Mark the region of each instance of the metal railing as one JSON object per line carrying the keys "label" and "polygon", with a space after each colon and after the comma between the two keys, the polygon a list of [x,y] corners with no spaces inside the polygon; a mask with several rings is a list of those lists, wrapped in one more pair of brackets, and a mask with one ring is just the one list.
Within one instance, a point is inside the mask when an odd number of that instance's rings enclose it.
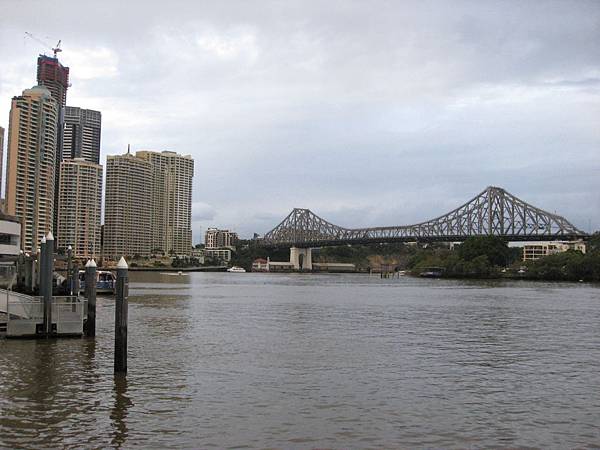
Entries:
{"label": "metal railing", "polygon": [[30,317],[31,315],[36,316],[36,309],[35,305],[39,305],[42,301],[42,297],[32,296],[27,295],[8,290],[0,290],[0,311],[6,312],[9,317],[12,315],[14,316],[26,318]]}
{"label": "metal railing", "polygon": [[[33,297],[21,294],[11,292],[7,297],[7,336],[11,337],[36,335],[39,324],[43,323],[43,297]],[[83,320],[86,313],[87,301],[82,301],[78,296],[54,296],[52,303],[52,323],[56,325],[56,334],[83,334]]]}
{"label": "metal railing", "polygon": [[7,300],[7,336],[11,337],[26,336],[32,336],[36,334],[38,324],[43,323],[43,303],[41,297],[33,297],[11,292]]}
{"label": "metal railing", "polygon": [[52,305],[52,320],[57,326],[57,334],[81,334],[83,331],[84,303],[80,301],[78,297],[74,296],[63,296],[61,297],[54,297]]}
{"label": "metal railing", "polygon": [[17,267],[13,264],[0,264],[0,286],[8,287],[12,286],[17,278]]}

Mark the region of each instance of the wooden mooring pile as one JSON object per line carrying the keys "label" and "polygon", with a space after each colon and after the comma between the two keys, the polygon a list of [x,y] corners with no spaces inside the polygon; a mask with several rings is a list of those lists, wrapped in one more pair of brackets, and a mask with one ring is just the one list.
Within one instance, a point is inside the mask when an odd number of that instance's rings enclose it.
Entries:
{"label": "wooden mooring pile", "polygon": [[[72,261],[70,247],[68,251],[67,266],[66,295],[55,295],[53,284],[55,255],[54,250],[54,239],[51,232],[41,240],[37,257],[21,255],[17,263],[17,279],[19,285],[32,295],[20,293],[10,290],[0,290],[0,318],[5,317],[6,322],[0,321],[0,332],[4,332],[7,338],[33,338],[42,339],[84,336],[88,338],[94,338],[96,334],[96,313],[97,267],[93,258],[85,264],[84,295],[80,297],[79,278],[79,269]],[[115,334],[114,367],[115,373],[127,373],[128,294],[128,266],[123,256],[117,264],[116,273],[115,306]]]}

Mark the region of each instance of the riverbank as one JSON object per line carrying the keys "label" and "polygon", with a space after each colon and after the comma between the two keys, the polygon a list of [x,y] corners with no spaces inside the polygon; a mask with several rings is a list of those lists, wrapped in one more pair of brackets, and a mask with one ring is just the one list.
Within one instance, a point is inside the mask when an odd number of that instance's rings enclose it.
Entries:
{"label": "riverbank", "polygon": [[186,267],[133,267],[129,266],[129,271],[138,272],[199,272],[223,272],[227,270],[228,266],[208,266]]}

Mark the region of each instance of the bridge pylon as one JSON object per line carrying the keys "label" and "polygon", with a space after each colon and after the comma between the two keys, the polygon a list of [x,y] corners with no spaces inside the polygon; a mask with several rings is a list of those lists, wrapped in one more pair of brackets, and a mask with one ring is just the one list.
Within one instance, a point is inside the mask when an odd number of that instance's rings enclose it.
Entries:
{"label": "bridge pylon", "polygon": [[312,248],[306,248],[290,247],[290,261],[293,265],[295,270],[302,271],[312,271],[313,268],[312,263]]}

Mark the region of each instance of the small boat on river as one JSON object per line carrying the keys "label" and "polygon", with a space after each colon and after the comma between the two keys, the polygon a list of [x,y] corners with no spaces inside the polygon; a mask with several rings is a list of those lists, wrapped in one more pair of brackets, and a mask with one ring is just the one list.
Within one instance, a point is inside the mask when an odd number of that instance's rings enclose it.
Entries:
{"label": "small boat on river", "polygon": [[424,269],[419,275],[420,277],[429,278],[441,278],[443,274],[443,268],[437,267],[427,267],[429,268],[424,268]]}
{"label": "small boat on river", "polygon": [[[97,294],[114,294],[115,290],[115,286],[116,278],[114,274],[110,271],[98,270],[96,274],[96,290]],[[80,292],[85,292],[85,271],[80,269],[79,274],[79,286]]]}
{"label": "small boat on river", "polygon": [[227,269],[227,272],[238,273],[244,273],[247,271],[243,268],[238,266],[232,266],[231,268]]}

